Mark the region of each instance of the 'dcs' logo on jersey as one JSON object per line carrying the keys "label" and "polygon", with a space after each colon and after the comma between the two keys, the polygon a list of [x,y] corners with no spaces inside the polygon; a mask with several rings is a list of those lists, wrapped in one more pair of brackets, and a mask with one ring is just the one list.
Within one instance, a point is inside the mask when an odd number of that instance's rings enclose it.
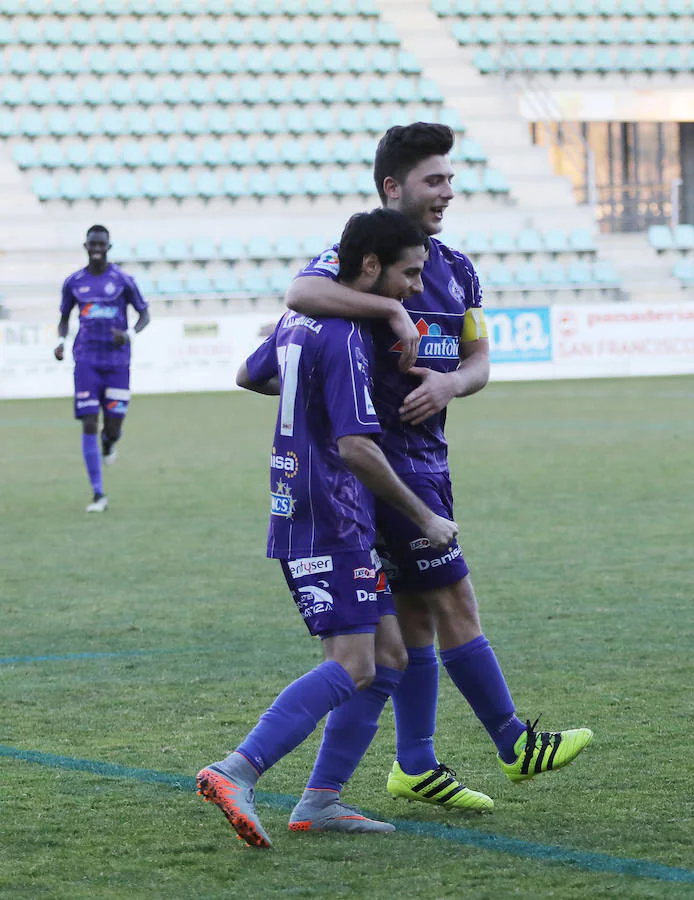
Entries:
{"label": "'dcs' logo on jersey", "polygon": [[[457,359],[459,354],[459,342],[456,336],[442,334],[441,327],[435,323],[429,324],[423,319],[419,319],[415,324],[421,336],[418,354],[418,358],[431,359]],[[390,352],[400,352],[403,344],[399,341],[390,348]]]}
{"label": "'dcs' logo on jersey", "polygon": [[452,277],[451,278],[448,284],[448,290],[452,297],[462,305],[465,303],[465,292],[462,286]]}

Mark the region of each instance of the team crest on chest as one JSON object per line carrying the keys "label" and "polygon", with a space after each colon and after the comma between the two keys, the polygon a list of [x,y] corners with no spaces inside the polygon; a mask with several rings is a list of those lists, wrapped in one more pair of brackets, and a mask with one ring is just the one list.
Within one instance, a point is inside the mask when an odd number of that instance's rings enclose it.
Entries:
{"label": "team crest on chest", "polygon": [[453,276],[448,283],[448,290],[452,297],[462,305],[465,301],[465,292],[462,286],[460,286]]}
{"label": "team crest on chest", "polygon": [[107,295],[111,295],[114,294],[116,289],[114,284],[110,281],[105,284],[104,290]]}

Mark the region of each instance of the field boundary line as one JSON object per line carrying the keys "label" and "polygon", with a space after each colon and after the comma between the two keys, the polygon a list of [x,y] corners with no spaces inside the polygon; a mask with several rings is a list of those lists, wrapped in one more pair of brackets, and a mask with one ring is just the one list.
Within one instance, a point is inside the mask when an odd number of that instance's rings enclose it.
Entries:
{"label": "field boundary line", "polygon": [[[647,860],[616,857],[609,854],[565,848],[557,845],[547,845],[465,828],[447,826],[433,823],[394,819],[393,823],[400,832],[446,840],[484,850],[518,856],[550,863],[569,863],[591,872],[618,874],[669,882],[694,883],[694,871],[665,865]],[[191,776],[180,775],[98,761],[70,757],[0,745],[0,756],[21,761],[49,767],[69,769],[107,777],[135,780],[144,783],[160,783],[179,790],[195,790],[195,779]],[[289,795],[257,792],[258,803],[277,809],[292,809],[298,799]]]}

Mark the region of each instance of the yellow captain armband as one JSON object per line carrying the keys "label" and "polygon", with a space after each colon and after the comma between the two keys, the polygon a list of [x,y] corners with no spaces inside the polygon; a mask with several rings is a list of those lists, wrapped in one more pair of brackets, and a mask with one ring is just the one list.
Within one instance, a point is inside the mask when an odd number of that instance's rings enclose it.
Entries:
{"label": "yellow captain armband", "polygon": [[462,330],[460,339],[462,343],[466,343],[488,338],[488,333],[485,318],[482,308],[478,307],[471,307],[466,310],[464,317]]}

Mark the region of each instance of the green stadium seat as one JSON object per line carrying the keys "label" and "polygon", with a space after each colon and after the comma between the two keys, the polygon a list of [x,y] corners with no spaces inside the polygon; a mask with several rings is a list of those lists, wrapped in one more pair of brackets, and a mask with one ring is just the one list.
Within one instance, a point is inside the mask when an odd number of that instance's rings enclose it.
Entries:
{"label": "green stadium seat", "polygon": [[486,272],[483,281],[491,287],[502,288],[508,288],[513,286],[514,281],[513,274],[509,267],[502,263],[494,263]]}
{"label": "green stadium seat", "polygon": [[54,179],[51,175],[42,174],[35,177],[32,182],[32,190],[38,196],[39,200],[43,202],[57,199],[59,195]]}
{"label": "green stadium seat", "polygon": [[588,229],[582,228],[575,228],[569,235],[569,246],[574,252],[581,253],[592,253],[596,251],[597,247],[593,235]]}
{"label": "green stadium seat", "polygon": [[540,283],[546,286],[559,286],[567,283],[567,277],[564,268],[560,263],[554,262],[544,263],[539,272]]}
{"label": "green stadium seat", "polygon": [[188,102],[194,105],[199,106],[213,102],[212,89],[208,80],[197,77],[187,80],[186,86]]}
{"label": "green stadium seat", "polygon": [[226,148],[227,162],[231,165],[239,167],[248,165],[252,163],[254,159],[249,143],[240,139],[233,139]]}
{"label": "green stadium seat", "polygon": [[595,282],[601,285],[613,287],[619,286],[622,281],[621,277],[611,261],[596,261],[593,266],[593,278]]}
{"label": "green stadium seat", "polygon": [[248,192],[250,196],[260,199],[264,199],[275,194],[275,184],[273,176],[270,173],[263,171],[253,173],[249,178],[248,183]]}
{"label": "green stadium seat", "polygon": [[219,177],[215,172],[205,171],[197,175],[194,182],[194,193],[206,200],[216,197],[224,195]]}
{"label": "green stadium seat", "polygon": [[232,272],[220,274],[213,276],[213,284],[215,292],[226,297],[239,293],[240,289],[238,277]]}
{"label": "green stadium seat", "polygon": [[507,182],[503,173],[495,169],[488,168],[484,170],[484,191],[494,194],[503,194],[509,192],[509,187]]}
{"label": "green stadium seat", "polygon": [[112,142],[103,142],[95,145],[93,152],[93,164],[102,169],[110,169],[121,165],[121,156],[120,152]]}
{"label": "green stadium seat", "polygon": [[17,144],[13,149],[12,154],[13,160],[21,170],[35,167],[38,162],[38,157],[35,145],[30,143]]}
{"label": "green stadium seat", "polygon": [[123,173],[115,177],[113,184],[113,189],[115,197],[125,202],[142,197],[139,180],[133,173]]}
{"label": "green stadium seat", "polygon": [[319,171],[314,170],[306,173],[302,180],[304,193],[310,197],[324,196],[330,193],[325,176]]}
{"label": "green stadium seat", "polygon": [[691,4],[690,0],[667,0],[666,5],[667,15],[673,17],[684,17],[691,16]]}
{"label": "green stadium seat", "polygon": [[222,181],[222,190],[224,196],[233,199],[237,199],[248,195],[248,190],[245,177],[241,172],[231,171],[225,174]]}
{"label": "green stadium seat", "polygon": [[665,251],[673,249],[674,245],[673,239],[673,235],[669,227],[665,225],[653,225],[648,228],[647,234],[649,243],[657,252],[661,253]]}
{"label": "green stadium seat", "polygon": [[542,240],[543,248],[546,252],[554,254],[563,253],[569,251],[569,242],[566,232],[556,229],[551,229],[544,233]]}
{"label": "green stadium seat", "polygon": [[235,261],[241,260],[245,258],[245,247],[242,241],[236,237],[230,236],[224,238],[220,241],[218,255],[220,259]]}
{"label": "green stadium seat", "polygon": [[479,174],[474,168],[463,168],[457,173],[455,181],[455,188],[458,193],[470,195],[480,193],[483,189]]}
{"label": "green stadium seat", "polygon": [[162,175],[158,172],[149,172],[142,175],[141,186],[141,195],[153,202],[167,196],[166,186]]}
{"label": "green stadium seat", "polygon": [[332,162],[332,156],[329,148],[326,142],[320,139],[313,139],[307,146],[305,152],[305,157],[306,161],[314,165],[323,165]]}
{"label": "green stadium seat", "polygon": [[87,179],[85,186],[85,191],[88,197],[97,201],[102,201],[106,199],[110,199],[114,197],[114,193],[109,178],[102,173],[92,173]]}
{"label": "green stadium seat", "polygon": [[541,235],[533,228],[523,228],[516,236],[516,248],[518,252],[528,255],[535,255],[543,250]]}
{"label": "green stadium seat", "polygon": [[591,271],[589,266],[584,263],[578,262],[572,262],[567,268],[567,279],[570,284],[575,287],[582,287],[592,284],[593,280]]}
{"label": "green stadium seat", "polygon": [[189,175],[187,172],[174,172],[169,175],[166,183],[168,195],[179,201],[195,196],[197,192]]}
{"label": "green stadium seat", "polygon": [[[45,50],[37,53],[35,67],[37,73],[47,76],[52,76],[62,74],[63,70],[61,54],[54,50]],[[0,62],[0,71],[5,71],[2,67],[2,62]]]}
{"label": "green stadium seat", "polygon": [[676,262],[672,269],[672,273],[673,277],[683,282],[684,285],[689,285],[694,284],[694,261],[692,260],[681,259]]}
{"label": "green stadium seat", "polygon": [[673,232],[673,242],[676,249],[683,251],[689,251],[694,250],[694,225],[690,224],[681,224],[674,227]]}
{"label": "green stadium seat", "polygon": [[257,267],[244,273],[240,278],[240,286],[242,291],[252,296],[262,296],[267,295],[270,291],[267,276]]}
{"label": "green stadium seat", "polygon": [[214,292],[213,283],[209,276],[201,272],[196,272],[188,275],[185,279],[183,288],[184,292],[197,297],[205,296]]}
{"label": "green stadium seat", "polygon": [[120,150],[121,160],[121,164],[125,167],[131,169],[139,168],[145,165],[147,161],[147,155],[141,142],[131,141],[122,145]]}
{"label": "green stadium seat", "polygon": [[465,254],[470,255],[481,255],[490,252],[490,245],[488,235],[482,232],[473,232],[468,233],[461,242],[461,246]]}
{"label": "green stadium seat", "polygon": [[177,275],[171,273],[159,277],[156,281],[156,293],[161,296],[176,297],[181,295],[186,292],[183,280]]}
{"label": "green stadium seat", "polygon": [[[37,135],[31,135],[22,128],[20,126],[12,113],[0,110],[0,137],[6,138],[21,134],[26,137],[31,137]],[[42,128],[43,122],[42,116],[37,113],[32,114],[37,116]]]}
{"label": "green stadium seat", "polygon": [[93,150],[84,141],[77,141],[64,144],[65,164],[73,168],[78,169],[91,168],[95,164]]}
{"label": "green stadium seat", "polygon": [[518,266],[514,273],[514,280],[515,284],[521,287],[535,287],[541,284],[540,274],[536,265],[528,263]]}
{"label": "green stadium seat", "polygon": [[498,72],[500,69],[500,65],[498,59],[488,50],[478,50],[473,57],[473,63],[478,70],[483,74],[492,74]]}
{"label": "green stadium seat", "polygon": [[190,247],[187,241],[182,238],[175,237],[167,239],[164,243],[159,255],[155,259],[164,259],[169,262],[175,264],[187,261],[193,258]]}

